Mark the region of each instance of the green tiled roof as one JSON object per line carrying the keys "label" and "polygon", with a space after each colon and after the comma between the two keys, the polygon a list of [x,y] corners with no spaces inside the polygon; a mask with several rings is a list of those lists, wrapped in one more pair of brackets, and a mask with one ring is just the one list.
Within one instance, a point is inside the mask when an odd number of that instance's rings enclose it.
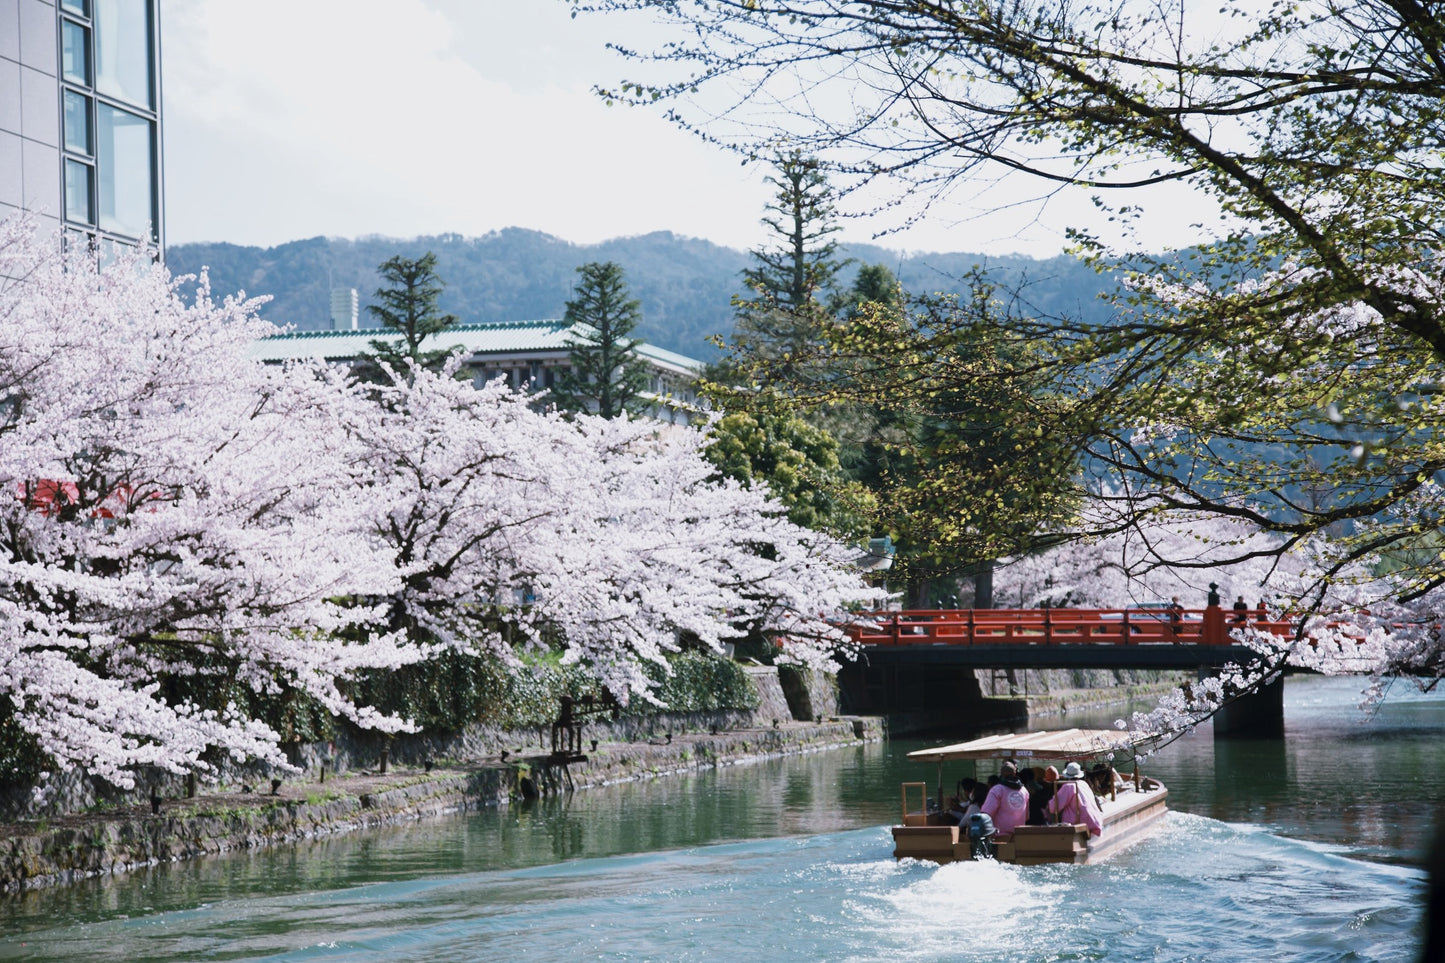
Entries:
{"label": "green tiled roof", "polygon": [[[488,324],[458,325],[431,339],[423,346],[428,350],[440,350],[460,346],[471,356],[491,357],[564,355],[568,352],[575,337],[574,331],[561,320],[537,320]],[[319,358],[331,361],[349,360],[369,351],[372,340],[397,340],[400,336],[389,328],[357,330],[295,331],[264,338],[254,346],[252,355],[266,361],[286,361]],[[701,361],[644,343],[638,346],[638,354],[659,366],[685,373],[698,373],[704,365]]]}

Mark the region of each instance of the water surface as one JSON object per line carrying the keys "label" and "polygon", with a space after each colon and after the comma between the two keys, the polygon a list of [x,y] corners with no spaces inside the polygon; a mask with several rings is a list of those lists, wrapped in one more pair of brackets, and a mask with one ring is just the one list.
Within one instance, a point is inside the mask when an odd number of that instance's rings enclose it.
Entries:
{"label": "water surface", "polygon": [[[533,806],[454,817],[377,832],[171,866],[0,901],[0,960],[174,961],[215,960],[479,961],[488,960],[912,960],[1409,961],[1415,958],[1424,881],[1416,863],[1445,785],[1445,698],[1400,692],[1368,721],[1356,709],[1358,682],[1310,678],[1287,683],[1285,740],[1215,744],[1207,727],[1150,759],[1148,770],[1170,784],[1172,808],[1165,830],[1098,865],[1023,867],[973,862],[942,867],[893,860],[887,826],[896,818],[899,780],[934,777],[902,757],[920,742],[892,742],[598,790]],[[1069,725],[1094,725],[1113,716],[1069,716]]]}

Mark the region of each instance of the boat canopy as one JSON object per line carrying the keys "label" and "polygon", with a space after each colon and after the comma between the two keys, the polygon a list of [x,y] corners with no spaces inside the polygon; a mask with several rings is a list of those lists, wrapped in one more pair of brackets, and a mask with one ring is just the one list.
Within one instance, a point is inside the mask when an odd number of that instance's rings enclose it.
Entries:
{"label": "boat canopy", "polygon": [[1132,750],[1138,741],[1125,732],[1103,729],[1068,729],[989,736],[967,742],[910,752],[907,757],[912,760],[942,762],[956,760],[1040,757],[1054,759],[1079,759]]}

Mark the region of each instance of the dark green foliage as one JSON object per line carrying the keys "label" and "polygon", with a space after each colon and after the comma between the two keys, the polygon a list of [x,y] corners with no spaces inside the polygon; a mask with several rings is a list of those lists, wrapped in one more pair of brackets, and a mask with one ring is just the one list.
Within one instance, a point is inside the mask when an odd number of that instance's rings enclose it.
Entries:
{"label": "dark green foliage", "polygon": [[672,675],[664,676],[660,667],[649,666],[649,675],[659,683],[656,693],[663,706],[649,706],[637,703],[629,707],[629,713],[644,715],[662,711],[673,712],[697,712],[727,710],[751,710],[759,705],[758,693],[742,666],[732,660],[702,653],[684,653],[669,659]]}
{"label": "dark green foliage", "polygon": [[444,348],[423,349],[429,338],[434,346],[437,342],[435,337],[459,322],[455,315],[441,313],[438,304],[445,286],[436,272],[436,255],[428,252],[415,260],[396,255],[381,264],[378,271],[387,284],[373,292],[374,303],[367,306],[367,312],[383,325],[402,336],[399,341],[377,339],[370,341],[371,353],[362,355],[355,366],[359,377],[375,381],[383,378],[381,367],[384,363],[398,373],[405,372],[409,364],[435,371],[441,368],[451,351]]}
{"label": "dark green foliage", "polygon": [[[481,237],[434,236],[403,240],[375,237],[354,240],[317,238],[266,248],[219,244],[184,244],[167,247],[167,263],[175,273],[193,273],[208,265],[214,290],[272,297],[260,312],[266,319],[303,330],[324,330],[330,326],[329,286],[359,290],[364,312],[371,292],[382,283],[375,267],[389,256],[419,257],[432,250],[437,256],[437,272],[448,280],[438,307],[469,324],[560,318],[575,279],[574,267],[581,261],[614,261],[623,267],[644,314],[636,334],[649,344],[705,360],[719,356],[711,337],[731,338],[735,322],[731,301],[749,257],[744,252],[664,232],[577,246],[535,231],[511,228]],[[931,253],[903,256],[880,246],[843,244],[838,250],[843,259],[890,265],[907,289],[918,293],[965,292],[965,277],[980,265],[1001,288],[1023,290],[1027,311],[1036,317],[1078,316],[1096,321],[1108,318],[1108,308],[1098,296],[1115,285],[1078,260],[1062,256],[1046,260],[962,253]]]}
{"label": "dark green foliage", "polygon": [[769,243],[751,251],[751,263],[742,276],[748,292],[735,300],[736,317],[731,358],[744,367],[753,360],[764,359],[781,364],[808,353],[826,319],[828,298],[835,278],[844,265],[838,257],[833,192],[816,159],[794,152],[777,157],[768,180],[777,190],[762,220],[769,233]]}
{"label": "dark green foliage", "polygon": [[836,314],[846,317],[855,317],[865,304],[873,304],[896,314],[905,310],[906,299],[902,286],[893,271],[884,264],[863,264],[859,269],[849,290],[841,295],[834,306]]}
{"label": "dark green foliage", "polygon": [[783,504],[791,521],[804,527],[828,531],[845,538],[867,537],[873,504],[868,490],[849,481],[839,461],[838,442],[828,432],[787,411],[733,411],[717,420],[711,427],[705,455],[722,476],[733,478],[748,486],[765,485],[770,493]]}
{"label": "dark green foliage", "polygon": [[777,189],[762,222],[771,232],[773,245],[752,250],[752,265],[742,272],[747,287],[783,311],[796,312],[821,299],[830,289],[843,264],[837,252],[834,194],[817,160],[794,150],[774,160],[774,172],[764,180]]}
{"label": "dark green foliage", "polygon": [[[513,670],[494,658],[449,653],[428,662],[388,672],[370,673],[357,687],[355,695],[383,710],[408,717],[428,731],[452,731],[474,723],[509,729],[550,725],[558,716],[562,695],[581,696],[593,690],[593,684],[583,668],[562,665],[553,658],[529,659]],[[649,675],[659,684],[655,694],[665,705],[661,707],[636,699],[626,708],[627,715],[648,715],[663,711],[699,711],[755,708],[759,697],[742,667],[726,659],[699,653],[685,653],[670,658],[671,677],[660,666],[649,666]]]}
{"label": "dark green foliage", "polygon": [[[925,298],[906,308],[896,295],[883,302],[856,297],[857,305],[819,328],[817,345],[804,355],[784,361],[757,359],[748,367],[755,381],[775,385],[798,409],[822,412],[850,433],[846,438],[847,466],[876,499],[875,534],[890,534],[899,548],[891,578],[902,578],[921,600],[935,578],[971,575],[992,559],[1030,549],[1037,535],[1068,521],[1077,505],[1078,442],[1053,428],[1070,408],[1045,375],[1051,359],[1043,346],[1018,338],[1013,330],[1024,322],[983,277],[974,275],[968,298]],[[864,276],[886,290],[887,276],[875,271]]]}
{"label": "dark green foliage", "polygon": [[8,699],[0,698],[0,787],[31,784],[41,772],[49,767],[51,761],[32,734],[23,729],[14,721],[12,705]]}
{"label": "dark green foliage", "polygon": [[575,326],[579,340],[570,351],[570,368],[558,377],[551,399],[562,409],[577,412],[590,412],[609,419],[625,413],[640,414],[650,406],[644,395],[649,386],[650,366],[637,355],[639,340],[632,335],[641,321],[640,303],[630,297],[622,268],[613,262],[583,264],[576,270],[581,277],[572,299],[567,302],[564,319],[569,326]]}
{"label": "dark green foliage", "polygon": [[263,693],[237,681],[230,662],[215,653],[194,660],[194,673],[184,676],[167,676],[159,680],[168,703],[192,702],[200,708],[221,711],[234,704],[245,717],[261,720],[276,729],[283,742],[313,742],[330,738],[335,732],[335,718],[313,698],[277,680],[276,691]]}
{"label": "dark green foliage", "polygon": [[406,717],[426,730],[456,730],[473,723],[514,728],[549,724],[556,719],[562,695],[582,696],[590,685],[583,671],[573,666],[564,666],[548,660],[530,660],[513,671],[493,657],[448,652],[430,660],[391,671],[369,673],[356,685],[355,696],[362,702],[376,706],[382,711]]}

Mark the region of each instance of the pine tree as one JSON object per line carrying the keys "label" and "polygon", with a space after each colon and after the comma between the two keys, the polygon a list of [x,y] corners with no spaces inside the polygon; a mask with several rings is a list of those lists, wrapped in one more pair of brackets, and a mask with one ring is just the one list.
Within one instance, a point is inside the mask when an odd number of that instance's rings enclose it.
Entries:
{"label": "pine tree", "polygon": [[839,270],[847,263],[837,258],[834,193],[817,159],[795,151],[776,158],[775,172],[765,179],[777,189],[762,221],[772,234],[774,244],[751,251],[755,264],[742,273],[752,296],[735,301],[737,315],[736,346],[741,356],[767,359],[802,357],[813,342],[824,315],[823,303]]}
{"label": "pine tree", "polygon": [[360,356],[355,369],[359,378],[372,381],[383,380],[382,363],[399,373],[407,372],[409,363],[433,371],[439,370],[454,349],[422,350],[424,342],[454,326],[459,321],[455,315],[439,313],[438,302],[445,285],[435,272],[436,256],[430,252],[417,259],[394,256],[381,264],[377,271],[389,285],[378,289],[373,296],[379,303],[367,306],[367,311],[401,336],[399,341],[377,339],[370,341],[371,352]]}
{"label": "pine tree", "polygon": [[647,363],[641,359],[636,350],[641,341],[630,336],[641,320],[640,302],[630,298],[622,268],[614,262],[591,262],[576,269],[581,278],[570,301],[566,303],[565,321],[573,327],[574,346],[570,354],[571,369],[560,376],[551,394],[559,408],[574,411],[588,411],[611,419],[624,413],[639,414],[651,405],[647,397],[650,375]]}

